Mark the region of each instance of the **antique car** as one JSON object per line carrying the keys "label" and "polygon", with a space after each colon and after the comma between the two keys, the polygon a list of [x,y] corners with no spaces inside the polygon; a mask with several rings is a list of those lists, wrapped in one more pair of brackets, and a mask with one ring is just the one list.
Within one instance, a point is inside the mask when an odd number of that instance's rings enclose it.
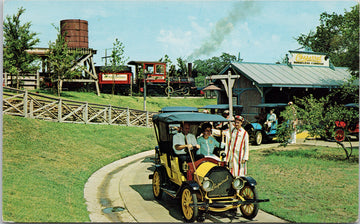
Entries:
{"label": "antique car", "polygon": [[[357,141],[359,138],[359,121],[358,119],[354,119],[356,120],[346,121],[341,120],[335,121],[335,127],[336,125],[334,137],[336,141],[340,142],[344,141],[347,135],[353,136],[356,137]],[[353,103],[348,103],[350,104],[347,104],[344,106],[350,109],[357,110],[359,109],[359,104]]]}
{"label": "antique car", "polygon": [[227,162],[223,160],[224,153],[218,157],[205,157],[195,161],[193,154],[195,150],[185,150],[191,159],[179,165],[179,156],[174,152],[172,139],[174,134],[178,133],[180,124],[186,122],[190,124],[190,132],[196,136],[200,125],[205,122],[227,122],[227,120],[220,115],[208,114],[197,112],[180,112],[187,111],[185,107],[180,107],[177,113],[174,107],[161,110],[161,113],[153,115],[153,120],[158,146],[155,147],[155,170],[153,174],[149,175],[149,179],[152,179],[152,187],[154,198],[160,201],[164,193],[174,199],[179,200],[182,214],[186,222],[204,221],[206,213],[213,212],[218,213],[227,212],[234,217],[239,206],[243,217],[248,219],[252,219],[258,214],[258,203],[266,201],[269,199],[259,200],[255,189],[257,183],[252,177],[248,176],[235,177],[230,173]]}
{"label": "antique car", "polygon": [[[276,137],[278,124],[282,122],[281,119],[279,121],[279,115],[282,110],[288,105],[284,103],[263,103],[258,105],[252,106],[257,108],[259,114],[256,121],[253,121],[249,122],[249,121],[245,122],[244,126],[245,130],[249,133],[249,141],[255,145],[259,145],[265,141],[269,141]],[[275,113],[277,117],[276,121],[272,124],[269,130],[265,130],[264,125],[265,120],[266,122],[266,115],[269,113],[270,109],[275,109]]]}

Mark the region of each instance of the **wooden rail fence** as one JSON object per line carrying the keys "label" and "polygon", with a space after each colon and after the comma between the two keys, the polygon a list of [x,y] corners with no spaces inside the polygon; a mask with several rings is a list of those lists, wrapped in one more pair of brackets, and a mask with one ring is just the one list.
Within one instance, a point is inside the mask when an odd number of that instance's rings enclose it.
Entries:
{"label": "wooden rail fence", "polygon": [[152,127],[152,117],[155,112],[144,111],[109,105],[105,105],[83,102],[62,99],[29,92],[26,90],[20,90],[3,86],[3,114],[7,114],[11,115],[57,122],[75,123],[94,124],[104,124],[129,126]]}

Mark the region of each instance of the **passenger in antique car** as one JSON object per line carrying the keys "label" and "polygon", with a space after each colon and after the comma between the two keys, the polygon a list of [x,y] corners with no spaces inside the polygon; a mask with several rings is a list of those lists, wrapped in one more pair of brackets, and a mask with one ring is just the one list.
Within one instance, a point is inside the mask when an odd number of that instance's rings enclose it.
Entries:
{"label": "passenger in antique car", "polygon": [[246,130],[242,126],[244,119],[242,116],[237,115],[235,118],[235,127],[230,131],[232,132],[227,132],[227,144],[225,149],[226,155],[226,161],[229,162],[229,166],[231,173],[235,176],[245,176],[247,172],[247,167],[246,163],[249,158],[249,136]]}
{"label": "passenger in antique car", "polygon": [[177,154],[181,165],[184,161],[188,161],[188,152],[187,154],[185,150],[186,148],[189,150],[193,149],[193,147],[200,148],[200,147],[197,143],[196,136],[191,133],[190,132],[190,124],[188,123],[182,123],[180,127],[180,132],[174,135],[173,138],[173,148],[175,152],[175,154]]}
{"label": "passenger in antique car", "polygon": [[267,116],[266,120],[264,124],[266,132],[267,131],[269,131],[271,127],[276,120],[277,118],[275,112],[274,114],[275,109],[271,109],[269,114]]}
{"label": "passenger in antique car", "polygon": [[203,158],[205,156],[212,156],[218,159],[219,159],[214,153],[214,148],[222,146],[223,148],[225,145],[224,143],[220,144],[212,135],[211,137],[212,131],[212,127],[210,123],[204,123],[201,128],[202,128],[202,134],[199,138],[198,136],[197,142],[200,146],[200,148],[196,153],[196,160]]}

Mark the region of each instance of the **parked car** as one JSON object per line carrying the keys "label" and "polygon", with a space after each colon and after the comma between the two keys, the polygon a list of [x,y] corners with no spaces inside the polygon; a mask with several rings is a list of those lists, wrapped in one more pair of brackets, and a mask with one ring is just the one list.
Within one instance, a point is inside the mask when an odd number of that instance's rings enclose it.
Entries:
{"label": "parked car", "polygon": [[[247,121],[244,125],[245,130],[248,132],[249,136],[249,140],[252,144],[259,145],[265,141],[269,141],[276,137],[277,131],[277,127],[282,121],[279,117],[281,111],[284,110],[287,105],[288,104],[282,103],[263,103],[254,106],[252,106],[258,108],[258,113],[257,120],[255,121]],[[275,113],[277,118],[271,125],[269,130],[266,130],[264,126],[264,122],[266,121],[266,116],[269,112],[271,109],[275,109]]]}
{"label": "parked car", "polygon": [[225,212],[236,213],[238,207],[244,217],[248,219],[253,219],[258,213],[258,203],[268,201],[268,199],[261,200],[257,198],[257,194],[255,189],[256,183],[255,179],[249,176],[234,177],[229,170],[228,163],[222,159],[226,154],[218,155],[220,159],[213,157],[206,157],[195,161],[193,156],[194,150],[186,150],[191,160],[179,165],[179,159],[172,147],[173,143],[172,139],[174,134],[178,133],[178,128],[182,122],[190,123],[190,132],[195,135],[198,133],[198,129],[201,124],[205,122],[229,122],[226,119],[219,115],[196,112],[184,112],[187,108],[179,108],[180,111],[175,112],[173,107],[169,112],[162,112],[153,116],[155,132],[158,144],[155,148],[155,172],[148,177],[152,180],[152,189],[155,199],[160,200],[165,193],[175,199],[178,199],[183,217],[187,222],[200,221],[204,221],[206,212],[215,212],[220,213]]}

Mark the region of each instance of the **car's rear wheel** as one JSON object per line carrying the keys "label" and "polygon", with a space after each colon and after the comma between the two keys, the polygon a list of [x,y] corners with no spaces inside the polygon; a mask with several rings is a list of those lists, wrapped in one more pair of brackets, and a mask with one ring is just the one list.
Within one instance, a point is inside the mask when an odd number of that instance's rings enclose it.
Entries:
{"label": "car's rear wheel", "polygon": [[[255,204],[247,204],[240,206],[240,210],[244,218],[252,220],[250,219],[252,219],[257,216],[258,210],[259,208],[257,203],[253,203]],[[243,186],[245,187],[240,190],[240,194],[244,199],[249,200],[256,200],[257,198],[257,194],[255,188],[247,185],[248,186]]]}
{"label": "car's rear wheel", "polygon": [[187,222],[194,222],[198,215],[199,209],[198,211],[197,199],[196,195],[194,192],[190,187],[186,186],[182,191],[181,196],[181,205],[182,213],[184,217]]}
{"label": "car's rear wheel", "polygon": [[260,145],[262,143],[263,137],[261,131],[257,131],[255,134],[255,143],[256,145]]}
{"label": "car's rear wheel", "polygon": [[153,175],[152,184],[153,193],[154,197],[158,200],[160,200],[162,197],[163,190],[161,188],[162,183],[163,185],[163,180],[162,171],[161,173],[160,169],[156,169]]}

